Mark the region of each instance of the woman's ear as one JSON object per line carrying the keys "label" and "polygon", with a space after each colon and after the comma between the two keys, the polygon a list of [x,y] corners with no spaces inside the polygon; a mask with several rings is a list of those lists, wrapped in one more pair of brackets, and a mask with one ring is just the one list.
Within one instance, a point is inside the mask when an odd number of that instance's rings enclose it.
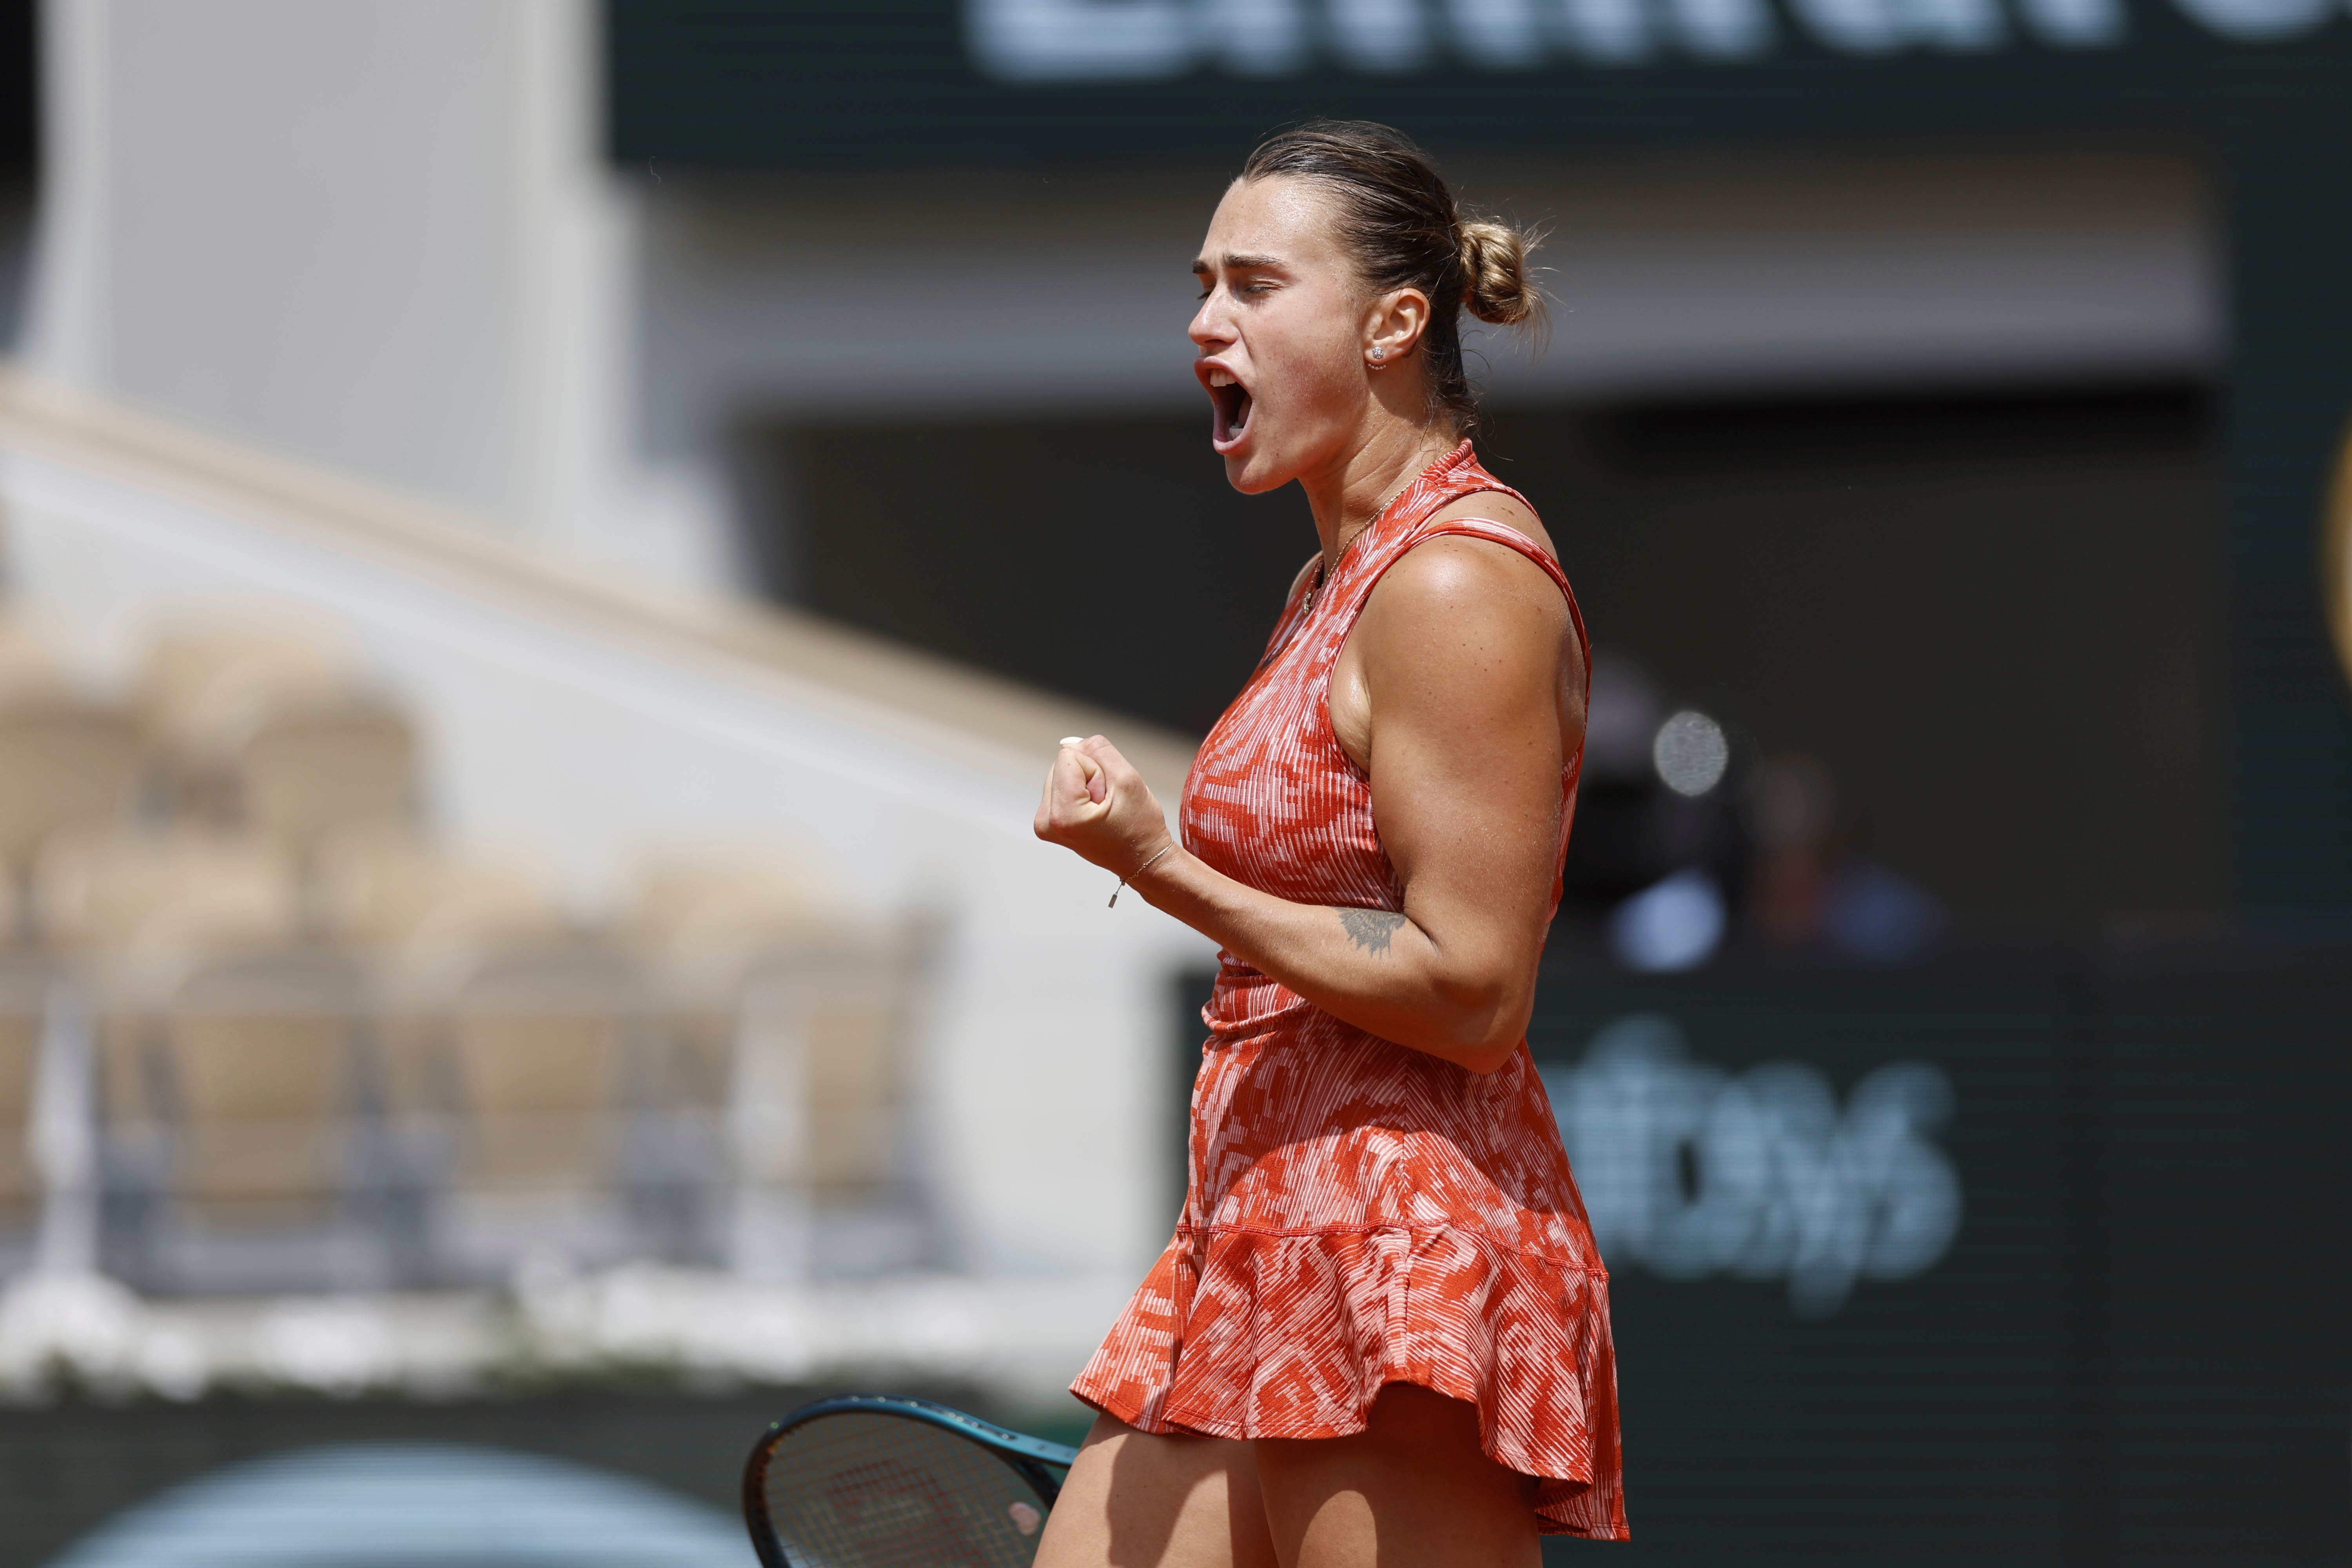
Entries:
{"label": "woman's ear", "polygon": [[1367,363],[1375,369],[1399,363],[1409,354],[1427,328],[1432,307],[1427,294],[1416,288],[1408,287],[1385,292],[1374,300],[1366,320],[1364,353]]}

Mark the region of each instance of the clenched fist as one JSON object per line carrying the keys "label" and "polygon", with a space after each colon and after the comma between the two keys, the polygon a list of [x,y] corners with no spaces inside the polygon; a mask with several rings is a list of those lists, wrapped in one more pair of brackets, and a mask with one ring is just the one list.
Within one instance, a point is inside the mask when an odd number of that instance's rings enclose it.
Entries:
{"label": "clenched fist", "polygon": [[1162,810],[1139,774],[1105,737],[1098,735],[1065,741],[1047,776],[1034,827],[1038,837],[1071,849],[1088,861],[1126,879],[1171,843]]}

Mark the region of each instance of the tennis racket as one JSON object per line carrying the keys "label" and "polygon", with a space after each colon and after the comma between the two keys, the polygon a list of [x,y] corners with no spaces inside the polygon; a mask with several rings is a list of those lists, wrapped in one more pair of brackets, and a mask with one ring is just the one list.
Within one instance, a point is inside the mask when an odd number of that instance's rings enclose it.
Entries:
{"label": "tennis racket", "polygon": [[1025,1568],[1033,1562],[1045,1519],[1077,1450],[1005,1429],[928,1400],[860,1394],[825,1399],[801,1407],[772,1426],[749,1456],[742,1484],[743,1508],[753,1544],[764,1568]]}

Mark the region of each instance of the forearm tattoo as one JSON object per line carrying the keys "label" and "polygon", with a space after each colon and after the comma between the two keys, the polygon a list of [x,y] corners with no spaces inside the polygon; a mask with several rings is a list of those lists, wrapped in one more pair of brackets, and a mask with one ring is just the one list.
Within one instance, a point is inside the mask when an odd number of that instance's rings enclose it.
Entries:
{"label": "forearm tattoo", "polygon": [[1390,951],[1393,933],[1406,923],[1407,918],[1403,913],[1364,909],[1338,910],[1339,917],[1349,938],[1358,948],[1383,956]]}

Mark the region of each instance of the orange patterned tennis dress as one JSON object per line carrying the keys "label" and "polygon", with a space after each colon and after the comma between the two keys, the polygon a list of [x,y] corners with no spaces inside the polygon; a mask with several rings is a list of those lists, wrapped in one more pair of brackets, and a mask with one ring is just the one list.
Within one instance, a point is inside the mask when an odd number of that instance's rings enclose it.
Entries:
{"label": "orange patterned tennis dress", "polygon": [[[1189,1194],[1172,1241],[1076,1384],[1075,1394],[1142,1431],[1244,1438],[1320,1438],[1360,1432],[1383,1384],[1408,1382],[1477,1405],[1486,1453],[1539,1482],[1534,1501],[1543,1532],[1626,1539],[1607,1279],[1543,1089],[1524,1042],[1502,1069],[1485,1077],[1343,1024],[1227,952],[1203,1018],[1210,1031],[1192,1098]],[[1509,490],[1481,468],[1466,442],[1426,471],[1349,544],[1328,583],[1295,589],[1255,676],[1208,736],[1187,778],[1180,813],[1185,847],[1229,877],[1297,903],[1402,910],[1402,895],[1378,834],[1368,778],[1344,754],[1328,718],[1328,682],[1345,639],[1381,575],[1415,544],[1444,534],[1487,539],[1526,554],[1559,585],[1582,644],[1583,624],[1559,565],[1526,535],[1490,521],[1428,519],[1465,495]],[[1563,771],[1562,855],[1580,757]]]}

